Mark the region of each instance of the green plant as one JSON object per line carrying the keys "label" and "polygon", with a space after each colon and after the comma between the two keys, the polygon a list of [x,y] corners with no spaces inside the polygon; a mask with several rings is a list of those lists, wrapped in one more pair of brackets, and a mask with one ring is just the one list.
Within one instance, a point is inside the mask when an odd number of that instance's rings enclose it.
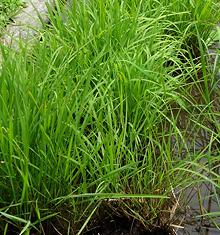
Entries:
{"label": "green plant", "polygon": [[[1,72],[0,95],[0,153],[1,158],[0,169],[1,182],[0,211],[3,224],[2,231],[9,221],[13,221],[20,231],[28,231],[53,215],[58,219],[64,219],[76,225],[75,230],[81,233],[97,210],[103,206],[111,207],[112,213],[118,213],[131,219],[135,218],[148,228],[154,225],[156,221],[169,224],[172,220],[176,201],[174,189],[186,187],[193,184],[192,177],[198,182],[202,173],[197,168],[204,156],[208,159],[205,168],[212,165],[212,155],[205,155],[205,151],[194,148],[198,135],[194,135],[199,128],[212,134],[216,140],[218,134],[205,124],[213,119],[210,107],[211,95],[206,85],[211,79],[204,67],[207,60],[200,60],[200,54],[204,54],[205,46],[204,42],[211,29],[207,22],[201,27],[201,21],[206,22],[207,14],[212,15],[213,25],[219,15],[211,3],[204,6],[206,13],[198,15],[200,2],[195,2],[193,6],[179,1],[159,1],[72,1],[71,7],[65,14],[62,10],[63,6],[58,3],[55,12],[49,9],[51,24],[41,34],[41,42],[36,42],[32,49],[27,49],[26,45],[21,45],[19,54],[2,47],[3,61]],[[193,35],[189,29],[195,16],[200,18],[193,23]],[[204,148],[212,153],[212,140],[208,140],[210,148]],[[192,46],[199,50],[199,54],[193,53]],[[195,90],[201,99],[192,95]],[[190,127],[193,135],[189,135]]]}

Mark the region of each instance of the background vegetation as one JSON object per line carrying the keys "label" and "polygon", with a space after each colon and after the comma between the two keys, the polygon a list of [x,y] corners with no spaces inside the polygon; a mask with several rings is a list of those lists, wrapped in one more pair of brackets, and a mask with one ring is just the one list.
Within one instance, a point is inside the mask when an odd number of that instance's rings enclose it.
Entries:
{"label": "background vegetation", "polygon": [[0,30],[2,30],[5,26],[6,24],[12,20],[12,16],[14,16],[14,15],[22,4],[22,1],[20,0],[1,0],[0,3]]}

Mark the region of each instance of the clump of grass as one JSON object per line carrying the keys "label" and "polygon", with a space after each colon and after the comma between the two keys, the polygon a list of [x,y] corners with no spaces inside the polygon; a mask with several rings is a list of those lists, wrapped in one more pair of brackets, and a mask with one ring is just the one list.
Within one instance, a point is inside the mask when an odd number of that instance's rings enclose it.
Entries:
{"label": "clump of grass", "polygon": [[[185,43],[196,37],[196,44],[201,52],[211,28],[207,21],[207,14],[211,16],[212,25],[217,19],[218,15],[213,7],[214,2],[208,1],[207,5],[195,1],[194,6],[178,1],[167,4],[167,1],[114,1],[72,1],[72,6],[66,14],[62,14],[62,5],[57,4],[57,11],[51,14],[51,27],[41,34],[42,42],[37,42],[30,51],[21,45],[20,54],[2,48],[3,60],[0,89],[0,147],[1,159],[0,168],[1,182],[0,211],[2,223],[1,231],[7,231],[7,223],[15,223],[19,230],[28,231],[52,216],[67,220],[70,225],[65,228],[65,232],[81,234],[96,211],[107,206],[114,213],[139,220],[145,227],[149,228],[157,224],[163,225],[173,221],[177,201],[174,188],[183,188],[192,184],[192,175],[197,183],[202,173],[195,167],[205,155],[194,150],[187,144],[186,129],[181,129],[179,122],[183,109],[193,127],[200,126],[204,119],[204,113],[210,111],[209,106],[203,107],[193,98],[190,87],[199,87],[198,74],[205,65],[206,60],[198,60]],[[208,86],[204,93],[201,89],[201,96],[208,97]],[[208,83],[208,78],[203,68],[203,79]],[[201,6],[205,7],[206,14],[200,13]],[[208,158],[208,165],[212,159],[211,154]],[[191,27],[194,31],[189,33]]]}

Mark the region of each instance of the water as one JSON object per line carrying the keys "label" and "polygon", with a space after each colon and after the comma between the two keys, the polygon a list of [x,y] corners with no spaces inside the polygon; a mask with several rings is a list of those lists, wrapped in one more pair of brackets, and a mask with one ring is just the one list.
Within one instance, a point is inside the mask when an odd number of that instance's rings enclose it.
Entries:
{"label": "water", "polygon": [[220,231],[215,228],[206,228],[202,227],[198,228],[195,228],[195,226],[191,226],[187,225],[184,229],[181,229],[178,231],[177,232],[178,235],[219,235],[220,233]]}

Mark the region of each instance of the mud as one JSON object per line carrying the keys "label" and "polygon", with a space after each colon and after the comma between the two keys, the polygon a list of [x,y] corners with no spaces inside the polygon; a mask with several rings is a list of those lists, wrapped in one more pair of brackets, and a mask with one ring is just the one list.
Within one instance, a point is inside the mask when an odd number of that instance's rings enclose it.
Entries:
{"label": "mud", "polygon": [[155,227],[149,230],[148,230],[142,226],[139,222],[135,220],[131,221],[125,218],[116,217],[112,216],[114,217],[105,218],[104,220],[99,219],[88,231],[83,234],[88,235],[170,235],[174,233],[167,227],[166,226],[162,227]]}

